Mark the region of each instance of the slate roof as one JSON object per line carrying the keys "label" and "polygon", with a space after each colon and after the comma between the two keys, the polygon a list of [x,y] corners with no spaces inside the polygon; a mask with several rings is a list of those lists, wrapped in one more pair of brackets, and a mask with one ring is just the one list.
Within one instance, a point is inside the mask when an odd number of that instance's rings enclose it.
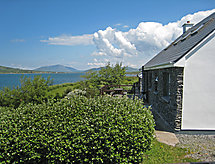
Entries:
{"label": "slate roof", "polygon": [[166,48],[159,53],[147,63],[143,66],[146,68],[148,68],[163,65],[172,63],[176,63],[179,60],[197,45],[205,38],[211,33],[215,30],[215,13],[212,14],[189,29],[183,34],[179,37]]}

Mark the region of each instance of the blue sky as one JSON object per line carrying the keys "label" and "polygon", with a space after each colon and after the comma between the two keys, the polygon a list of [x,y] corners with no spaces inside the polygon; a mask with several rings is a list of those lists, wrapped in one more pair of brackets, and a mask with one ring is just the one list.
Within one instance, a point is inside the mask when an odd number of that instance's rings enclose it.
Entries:
{"label": "blue sky", "polygon": [[[160,1],[152,0],[148,1],[140,0],[49,0],[0,0],[0,65],[18,68],[33,69],[42,66],[60,64],[73,67],[79,69],[85,69],[102,66],[109,61],[113,64],[117,62],[122,62],[126,65],[138,68],[176,38],[180,33],[179,25],[188,18],[195,23],[212,13],[215,6],[215,0],[182,0],[178,1],[166,0]],[[206,12],[199,13],[201,10]]]}

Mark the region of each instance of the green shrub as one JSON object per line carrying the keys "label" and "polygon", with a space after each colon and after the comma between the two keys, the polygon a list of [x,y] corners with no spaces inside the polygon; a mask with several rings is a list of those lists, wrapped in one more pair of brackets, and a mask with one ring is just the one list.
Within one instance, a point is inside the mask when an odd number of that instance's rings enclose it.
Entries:
{"label": "green shrub", "polygon": [[152,116],[150,110],[143,106],[141,102],[137,100],[132,100],[125,98],[99,97],[88,99],[86,97],[74,95],[71,99],[64,99],[55,103],[51,102],[37,105],[30,104],[25,106],[21,106],[16,109],[5,111],[0,115],[0,163],[11,163],[15,162],[20,163],[22,162],[27,163],[87,163],[140,163],[142,160],[142,155],[146,150],[150,149],[154,131],[154,121]]}
{"label": "green shrub", "polygon": [[86,92],[85,95],[86,97],[91,98],[99,95],[100,92],[99,87],[100,86],[95,86],[95,84],[91,83],[91,82],[87,80],[85,81],[76,82],[74,85],[74,89],[78,89]]}
{"label": "green shrub", "polygon": [[10,110],[12,108],[6,107],[0,107],[0,115],[4,112]]}
{"label": "green shrub", "polygon": [[17,108],[20,104],[34,103],[39,104],[37,103],[41,103],[45,100],[47,100],[47,95],[46,95],[48,88],[48,86],[52,83],[49,77],[46,81],[46,79],[41,77],[42,76],[35,76],[33,79],[25,77],[22,77],[20,80],[21,85],[22,86],[11,89],[7,88],[7,87],[2,90],[0,90],[0,106],[4,106],[13,107]]}
{"label": "green shrub", "polygon": [[71,89],[73,88],[67,88],[64,92],[65,96],[66,95],[73,90]]}

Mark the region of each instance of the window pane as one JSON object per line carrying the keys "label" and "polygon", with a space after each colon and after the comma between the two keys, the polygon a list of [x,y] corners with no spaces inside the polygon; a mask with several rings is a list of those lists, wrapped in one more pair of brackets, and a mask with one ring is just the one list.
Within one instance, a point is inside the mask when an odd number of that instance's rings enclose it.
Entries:
{"label": "window pane", "polygon": [[155,73],[155,77],[154,82],[155,92],[159,91],[158,90],[158,77],[157,73]]}
{"label": "window pane", "polygon": [[170,94],[170,77],[169,73],[165,73],[167,72],[163,73],[163,96],[169,96]]}
{"label": "window pane", "polygon": [[148,80],[149,88],[153,87],[152,86],[152,73],[150,71],[148,75],[149,76],[148,78],[149,82]]}

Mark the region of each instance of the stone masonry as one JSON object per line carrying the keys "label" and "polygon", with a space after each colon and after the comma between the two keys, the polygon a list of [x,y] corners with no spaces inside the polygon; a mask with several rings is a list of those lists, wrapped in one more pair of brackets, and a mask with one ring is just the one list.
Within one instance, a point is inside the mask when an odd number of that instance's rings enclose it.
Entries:
{"label": "stone masonry", "polygon": [[[146,100],[148,101],[147,103],[152,106],[152,111],[154,115],[155,119],[157,118],[155,117],[161,117],[161,118],[165,124],[169,127],[171,131],[179,131],[181,128],[182,114],[182,110],[183,82],[183,68],[179,67],[174,67],[170,68],[160,69],[153,70],[143,71],[143,90],[146,94],[147,96]],[[168,88],[169,94],[168,96],[164,96],[164,80],[163,76],[165,72],[169,74],[169,83]]]}

